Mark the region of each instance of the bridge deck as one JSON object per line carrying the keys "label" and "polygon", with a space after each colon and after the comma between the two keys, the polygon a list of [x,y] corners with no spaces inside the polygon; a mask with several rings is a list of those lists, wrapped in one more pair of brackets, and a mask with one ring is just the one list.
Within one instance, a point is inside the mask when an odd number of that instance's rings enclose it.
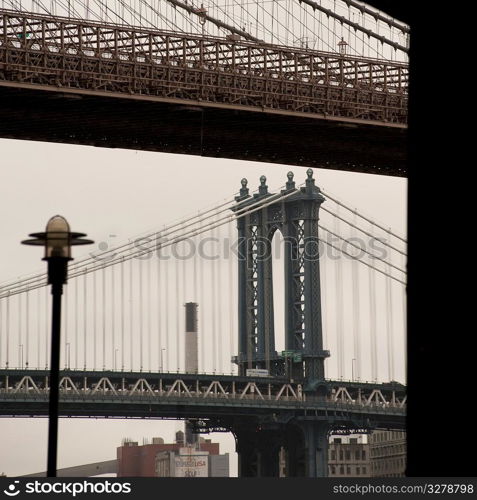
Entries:
{"label": "bridge deck", "polygon": [[[247,159],[403,175],[405,155],[403,141],[407,120],[407,96],[408,68],[406,64],[244,41],[236,41],[187,34],[155,31],[26,13],[0,10],[0,96],[7,106],[1,117],[0,136],[175,152]],[[259,130],[253,129],[257,114],[269,117],[259,120]],[[121,116],[112,116],[120,103]],[[29,110],[21,102],[32,99]],[[180,115],[178,128],[173,122],[176,114]],[[58,102],[63,106],[63,113],[58,115]],[[259,138],[257,145],[252,140],[257,134]],[[227,137],[220,131],[231,130]],[[149,104],[149,112],[140,103]],[[142,130],[145,122],[149,132]]]}

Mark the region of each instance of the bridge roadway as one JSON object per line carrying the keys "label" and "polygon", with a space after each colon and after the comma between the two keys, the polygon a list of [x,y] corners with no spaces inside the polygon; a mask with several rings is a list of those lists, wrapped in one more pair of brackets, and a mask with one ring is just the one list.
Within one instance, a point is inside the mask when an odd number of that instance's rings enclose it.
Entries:
{"label": "bridge roadway", "polygon": [[[318,392],[304,390],[301,384],[284,379],[243,377],[226,375],[132,372],[101,372],[66,370],[60,373],[60,415],[72,417],[88,417],[187,418],[208,421],[215,427],[230,427],[236,418],[253,417],[259,422],[270,420],[271,415],[280,420],[286,421],[296,417],[306,417],[319,420],[326,419],[338,429],[347,427],[403,429],[406,409],[405,387],[398,383],[376,384],[327,380],[318,391],[327,395],[318,397]],[[43,416],[48,414],[48,370],[23,370],[1,369],[0,374],[0,415],[5,417],[20,416]]]}
{"label": "bridge roadway", "polygon": [[[63,370],[60,375],[60,415],[67,417],[175,419],[188,419],[195,432],[232,432],[236,440],[236,450],[239,456],[239,476],[244,477],[273,477],[279,474],[279,449],[285,449],[287,477],[322,477],[327,475],[327,450],[329,433],[369,432],[375,429],[404,429],[406,412],[406,387],[396,382],[380,384],[326,380],[309,387],[285,378],[265,377],[261,378],[212,374],[130,372]],[[0,374],[0,417],[41,417],[48,415],[48,370],[27,370],[1,369]]]}
{"label": "bridge roadway", "polygon": [[135,28],[0,9],[0,137],[38,140],[254,160],[297,165],[336,168],[393,175],[406,175],[406,147],[408,66],[403,63],[245,41]]}

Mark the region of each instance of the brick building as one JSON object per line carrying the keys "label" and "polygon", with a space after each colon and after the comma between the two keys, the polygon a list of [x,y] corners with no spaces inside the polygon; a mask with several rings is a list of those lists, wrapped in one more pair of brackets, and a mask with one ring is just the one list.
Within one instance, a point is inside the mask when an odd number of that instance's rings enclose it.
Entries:
{"label": "brick building", "polygon": [[[176,442],[172,443],[166,444],[162,438],[153,438],[151,444],[138,445],[138,442],[134,442],[125,440],[121,446],[117,448],[117,477],[156,477],[156,458],[159,452],[178,452],[185,444],[183,431],[176,432]],[[219,443],[212,443],[210,439],[204,440],[202,437],[197,445],[198,450],[206,452],[210,455],[220,455]]]}

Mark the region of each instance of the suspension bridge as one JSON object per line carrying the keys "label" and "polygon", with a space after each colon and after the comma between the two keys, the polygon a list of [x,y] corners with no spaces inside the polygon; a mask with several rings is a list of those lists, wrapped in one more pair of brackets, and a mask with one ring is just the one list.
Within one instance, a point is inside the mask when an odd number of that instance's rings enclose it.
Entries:
{"label": "suspension bridge", "polygon": [[406,152],[409,26],[384,13],[355,0],[281,0],[264,2],[255,0],[218,0],[199,2],[188,0],[120,1],[106,2],[99,0],[1,1],[0,46],[0,137],[168,152],[406,176]]}
{"label": "suspension bridge", "polygon": [[[328,433],[367,433],[375,429],[404,429],[406,409],[404,321],[404,302],[406,239],[316,186],[311,169],[303,183],[296,185],[292,171],[281,188],[270,192],[263,175],[256,191],[251,193],[246,179],[242,179],[240,191],[197,213],[112,248],[93,252],[72,262],[64,298],[60,413],[65,416],[119,418],[186,418],[197,432],[230,431],[236,436],[241,476],[277,476],[278,452],[282,446],[287,452],[289,476],[307,475],[312,477],[326,475]],[[48,414],[50,302],[45,273],[38,273],[0,285],[0,412],[2,416],[44,416]],[[186,370],[184,303],[198,303],[198,369]]]}
{"label": "suspension bridge", "polygon": [[[115,246],[87,254],[69,264],[69,282],[64,295],[60,413],[65,416],[119,418],[186,418],[196,432],[225,431],[235,434],[241,476],[278,476],[278,449],[285,449],[287,476],[326,476],[329,433],[370,432],[374,429],[404,429],[406,412],[405,361],[405,331],[406,238],[316,185],[311,169],[303,182],[296,185],[292,171],[282,186],[270,192],[263,175],[255,192],[244,178],[239,191],[194,214]],[[0,12],[0,133],[2,137],[241,159],[406,176],[407,87],[409,26],[368,5],[353,0],[207,1],[174,0],[132,1],[2,1]],[[0,285],[0,414],[5,417],[47,415],[48,388],[50,297],[44,273],[37,273]],[[186,370],[184,303],[198,303],[198,368]]]}

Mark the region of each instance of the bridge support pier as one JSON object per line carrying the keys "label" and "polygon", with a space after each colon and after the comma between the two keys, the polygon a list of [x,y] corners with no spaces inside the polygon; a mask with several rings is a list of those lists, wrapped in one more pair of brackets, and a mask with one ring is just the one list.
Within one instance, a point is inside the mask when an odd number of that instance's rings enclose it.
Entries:
{"label": "bridge support pier", "polygon": [[304,434],[305,454],[305,473],[306,477],[328,477],[328,434],[329,428],[326,422],[307,421],[309,422],[302,422],[300,426],[302,429]]}
{"label": "bridge support pier", "polygon": [[239,477],[278,477],[280,464],[279,461],[279,453],[282,443],[277,432],[263,430],[261,431],[241,431],[236,434],[237,441],[238,465],[238,473]]}

